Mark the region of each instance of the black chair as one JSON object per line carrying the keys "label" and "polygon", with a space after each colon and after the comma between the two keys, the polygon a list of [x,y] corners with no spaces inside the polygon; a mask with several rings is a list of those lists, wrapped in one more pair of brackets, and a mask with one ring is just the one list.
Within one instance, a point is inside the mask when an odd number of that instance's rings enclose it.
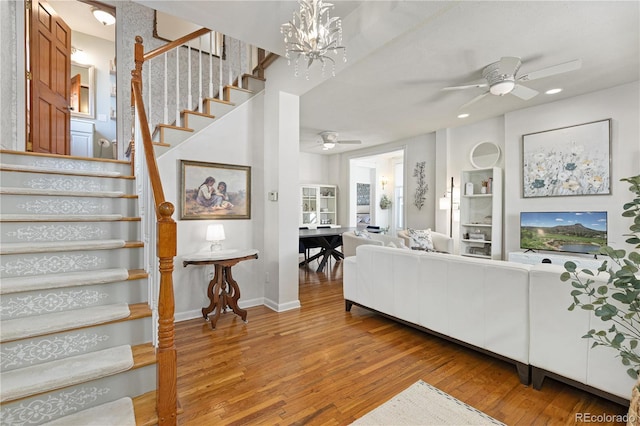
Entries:
{"label": "black chair", "polygon": [[[316,248],[320,248],[321,246],[318,241],[314,238],[306,238],[302,239],[299,239],[299,253],[304,255],[305,261],[306,265],[310,256],[310,250]],[[300,230],[308,230],[310,227],[299,227]]]}
{"label": "black chair", "polygon": [[380,233],[381,231],[380,226],[374,226],[370,225],[366,227],[366,229],[367,231],[373,233]]}

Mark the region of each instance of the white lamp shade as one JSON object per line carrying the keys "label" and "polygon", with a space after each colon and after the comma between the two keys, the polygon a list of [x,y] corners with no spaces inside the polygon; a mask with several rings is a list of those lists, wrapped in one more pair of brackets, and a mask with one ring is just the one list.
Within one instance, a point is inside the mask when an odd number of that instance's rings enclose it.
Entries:
{"label": "white lamp shade", "polygon": [[440,197],[439,200],[439,209],[442,210],[448,210],[450,207],[450,199],[447,197]]}
{"label": "white lamp shade", "polygon": [[207,242],[208,241],[220,241],[225,240],[225,234],[224,230],[223,225],[219,224],[211,224],[213,225],[208,225],[206,237]]}

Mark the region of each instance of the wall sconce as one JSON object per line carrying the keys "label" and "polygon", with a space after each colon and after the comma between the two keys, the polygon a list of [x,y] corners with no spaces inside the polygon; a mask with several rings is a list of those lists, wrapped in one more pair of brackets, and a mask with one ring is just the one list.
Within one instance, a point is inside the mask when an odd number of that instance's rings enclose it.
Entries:
{"label": "wall sconce", "polygon": [[383,190],[385,189],[385,185],[389,184],[388,183],[388,178],[383,175],[382,177],[381,175],[381,185]]}
{"label": "wall sconce", "polygon": [[224,229],[222,224],[213,224],[208,226],[206,236],[206,240],[212,242],[210,249],[212,252],[216,251],[220,251],[223,239],[225,241],[225,234]]}
{"label": "wall sconce", "polygon": [[91,11],[94,17],[101,23],[106,26],[114,24],[116,22],[116,18],[113,14],[109,12],[96,7],[95,7],[91,9]]}

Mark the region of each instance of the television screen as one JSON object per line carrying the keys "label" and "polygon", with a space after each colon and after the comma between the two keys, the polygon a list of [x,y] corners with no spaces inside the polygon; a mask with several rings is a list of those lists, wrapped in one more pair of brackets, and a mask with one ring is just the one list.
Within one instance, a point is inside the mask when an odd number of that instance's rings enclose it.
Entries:
{"label": "television screen", "polygon": [[520,247],[523,249],[556,251],[578,253],[598,253],[601,247],[607,245],[607,212],[520,212]]}

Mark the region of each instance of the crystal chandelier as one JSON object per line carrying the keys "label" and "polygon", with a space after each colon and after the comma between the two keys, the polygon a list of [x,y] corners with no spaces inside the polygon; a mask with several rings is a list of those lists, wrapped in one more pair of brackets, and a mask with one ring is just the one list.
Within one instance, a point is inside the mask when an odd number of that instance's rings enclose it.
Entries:
{"label": "crystal chandelier", "polygon": [[307,61],[307,79],[308,77],[308,69],[315,60],[322,62],[322,71],[324,72],[327,60],[332,61],[332,75],[335,76],[335,60],[327,55],[332,51],[336,56],[340,48],[343,52],[343,59],[346,63],[346,48],[342,45],[342,32],[341,19],[337,17],[330,17],[329,11],[335,6],[330,3],[326,3],[321,0],[299,0],[300,11],[294,13],[291,21],[282,25],[281,30],[286,46],[286,57],[290,65],[292,53],[295,55],[295,75],[298,76],[298,62],[301,56]]}

